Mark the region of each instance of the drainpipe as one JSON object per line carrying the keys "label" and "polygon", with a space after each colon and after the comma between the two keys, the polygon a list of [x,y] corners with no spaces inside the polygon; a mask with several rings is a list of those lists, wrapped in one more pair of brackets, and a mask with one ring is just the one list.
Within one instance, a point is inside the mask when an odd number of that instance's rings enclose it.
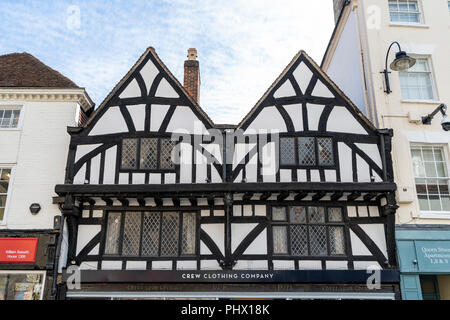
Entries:
{"label": "drainpipe", "polygon": [[53,278],[51,294],[50,300],[56,300],[57,286],[57,281],[59,265],[59,260],[60,260],[63,235],[65,220],[65,215],[62,215],[61,225],[59,235],[56,251],[54,266],[53,274]]}

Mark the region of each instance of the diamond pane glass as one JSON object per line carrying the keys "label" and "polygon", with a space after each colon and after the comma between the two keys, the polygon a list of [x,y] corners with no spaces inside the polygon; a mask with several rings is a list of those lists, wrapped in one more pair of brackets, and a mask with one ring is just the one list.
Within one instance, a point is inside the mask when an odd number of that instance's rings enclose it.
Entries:
{"label": "diamond pane glass", "polygon": [[182,235],[181,246],[182,254],[195,254],[195,250],[196,228],[196,213],[184,213],[183,216]]}
{"label": "diamond pane glass", "polygon": [[312,166],[316,164],[315,142],[315,138],[309,137],[302,137],[298,139],[299,164],[305,166]]}
{"label": "diamond pane glass", "polygon": [[287,230],[286,226],[274,226],[272,227],[273,231],[273,253],[276,254],[286,254],[288,253],[287,242]]}
{"label": "diamond pane glass", "polygon": [[334,165],[333,149],[332,140],[331,138],[317,138],[318,145],[319,159],[319,165]]}
{"label": "diamond pane glass", "polygon": [[293,223],[297,224],[306,223],[306,207],[294,206],[295,207],[290,207],[290,222]]}
{"label": "diamond pane glass", "polygon": [[119,246],[119,239],[121,220],[121,213],[116,212],[112,212],[108,214],[107,228],[105,248],[105,254],[118,254]]}
{"label": "diamond pane glass", "polygon": [[275,221],[285,221],[287,220],[286,211],[286,207],[273,207],[272,210],[272,220]]}
{"label": "diamond pane glass", "polygon": [[173,169],[174,167],[174,163],[172,159],[172,151],[174,147],[174,142],[167,138],[165,138],[160,140],[161,146],[160,165],[160,169]]}
{"label": "diamond pane glass", "polygon": [[342,227],[335,226],[331,226],[329,227],[330,247],[330,251],[331,255],[343,255],[345,252],[344,231],[344,228]]}
{"label": "diamond pane glass", "polygon": [[139,254],[140,241],[141,229],[141,218],[142,216],[140,212],[125,212],[125,219],[123,239],[122,250],[122,256],[138,256]]}
{"label": "diamond pane glass", "polygon": [[160,220],[160,212],[144,212],[143,223],[142,248],[142,256],[158,256],[159,242]]}
{"label": "diamond pane glass", "polygon": [[296,165],[295,152],[296,154],[295,147],[295,142],[294,138],[280,138],[280,164],[283,165]]}
{"label": "diamond pane glass", "polygon": [[122,152],[121,167],[124,169],[137,169],[137,139],[123,139],[122,148]]}
{"label": "diamond pane glass", "polygon": [[331,222],[342,222],[343,220],[342,213],[342,209],[340,208],[328,208],[328,221]]}
{"label": "diamond pane glass", "polygon": [[291,225],[290,228],[291,234],[290,232],[291,247],[292,255],[299,255],[304,256],[308,255],[308,245],[307,226],[303,225]]}
{"label": "diamond pane glass", "polygon": [[162,225],[161,240],[161,256],[178,256],[178,249],[179,227],[179,214],[176,212],[164,212],[163,215]]}
{"label": "diamond pane glass", "polygon": [[327,254],[327,244],[326,227],[324,226],[310,226],[309,228],[310,244],[310,251],[311,255],[316,256],[326,256]]}
{"label": "diamond pane glass", "polygon": [[157,169],[157,145],[158,139],[156,138],[143,138],[141,139],[140,162],[140,169]]}
{"label": "diamond pane glass", "polygon": [[308,207],[309,223],[324,223],[325,221],[325,211],[323,207]]}

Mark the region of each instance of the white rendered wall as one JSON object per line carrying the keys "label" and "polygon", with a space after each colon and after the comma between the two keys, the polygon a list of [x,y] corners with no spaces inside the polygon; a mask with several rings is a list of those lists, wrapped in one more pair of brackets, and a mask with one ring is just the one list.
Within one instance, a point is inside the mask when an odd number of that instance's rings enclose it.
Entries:
{"label": "white rendered wall", "polygon": [[339,43],[334,53],[333,58],[327,70],[325,70],[330,77],[344,92],[356,106],[360,109],[362,113],[366,115],[366,106],[364,96],[364,89],[363,87],[360,51],[360,47],[358,41],[358,34],[356,21],[354,12],[350,12],[347,22],[341,35]]}
{"label": "white rendered wall", "polygon": [[[76,126],[75,117],[77,110],[77,102],[34,102],[26,101],[20,102],[14,101],[13,105],[22,105],[21,118],[22,126],[15,130],[0,130],[0,166],[13,166],[12,180],[8,192],[7,206],[4,219],[0,224],[0,229],[53,229],[53,219],[55,215],[60,215],[58,205],[52,204],[52,197],[56,195],[54,191],[55,185],[64,183],[65,171],[70,137],[67,131],[67,126]],[[29,206],[33,203],[39,203],[41,207],[40,212],[34,216],[29,212]],[[9,105],[6,101],[1,105]]]}

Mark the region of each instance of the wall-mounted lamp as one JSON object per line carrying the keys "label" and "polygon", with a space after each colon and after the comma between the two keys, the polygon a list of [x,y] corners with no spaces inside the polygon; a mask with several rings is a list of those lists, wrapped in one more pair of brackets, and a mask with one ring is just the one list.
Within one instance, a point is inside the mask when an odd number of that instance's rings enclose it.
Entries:
{"label": "wall-mounted lamp", "polygon": [[447,108],[446,104],[441,104],[431,113],[426,116],[422,116],[422,123],[426,125],[430,125],[432,120],[436,114],[440,111],[443,117],[441,123],[443,130],[448,131],[450,130],[450,120],[446,114]]}
{"label": "wall-mounted lamp", "polygon": [[389,75],[388,66],[388,61],[390,50],[395,43],[398,47],[399,51],[396,53],[396,57],[394,61],[390,64],[390,68],[395,71],[403,71],[408,69],[415,65],[416,59],[408,56],[406,52],[401,50],[400,44],[394,40],[390,45],[386,55],[385,66],[385,70],[380,73],[384,73],[385,78],[386,88],[385,93],[389,94],[392,92],[390,89]]}

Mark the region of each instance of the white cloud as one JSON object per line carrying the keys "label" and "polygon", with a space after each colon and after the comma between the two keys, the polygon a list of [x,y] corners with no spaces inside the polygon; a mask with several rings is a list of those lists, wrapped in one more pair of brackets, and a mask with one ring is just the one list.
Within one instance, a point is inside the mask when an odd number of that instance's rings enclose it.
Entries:
{"label": "white cloud", "polygon": [[[0,27],[10,36],[0,38],[0,47],[3,53],[15,51],[28,51],[87,89],[92,98],[99,104],[114,86],[131,67],[148,46],[153,46],[163,61],[179,80],[183,80],[183,65],[188,47],[197,47],[201,71],[201,106],[216,123],[238,123],[254,105],[299,50],[304,48],[319,64],[334,26],[332,0],[279,0],[275,1],[255,0],[213,0],[207,1],[167,0],[148,2],[134,0],[110,2],[59,2],[41,5],[27,1],[19,2],[6,1],[2,8]],[[71,4],[80,6],[81,22],[79,30],[68,30],[66,24],[68,17],[67,9]]]}

